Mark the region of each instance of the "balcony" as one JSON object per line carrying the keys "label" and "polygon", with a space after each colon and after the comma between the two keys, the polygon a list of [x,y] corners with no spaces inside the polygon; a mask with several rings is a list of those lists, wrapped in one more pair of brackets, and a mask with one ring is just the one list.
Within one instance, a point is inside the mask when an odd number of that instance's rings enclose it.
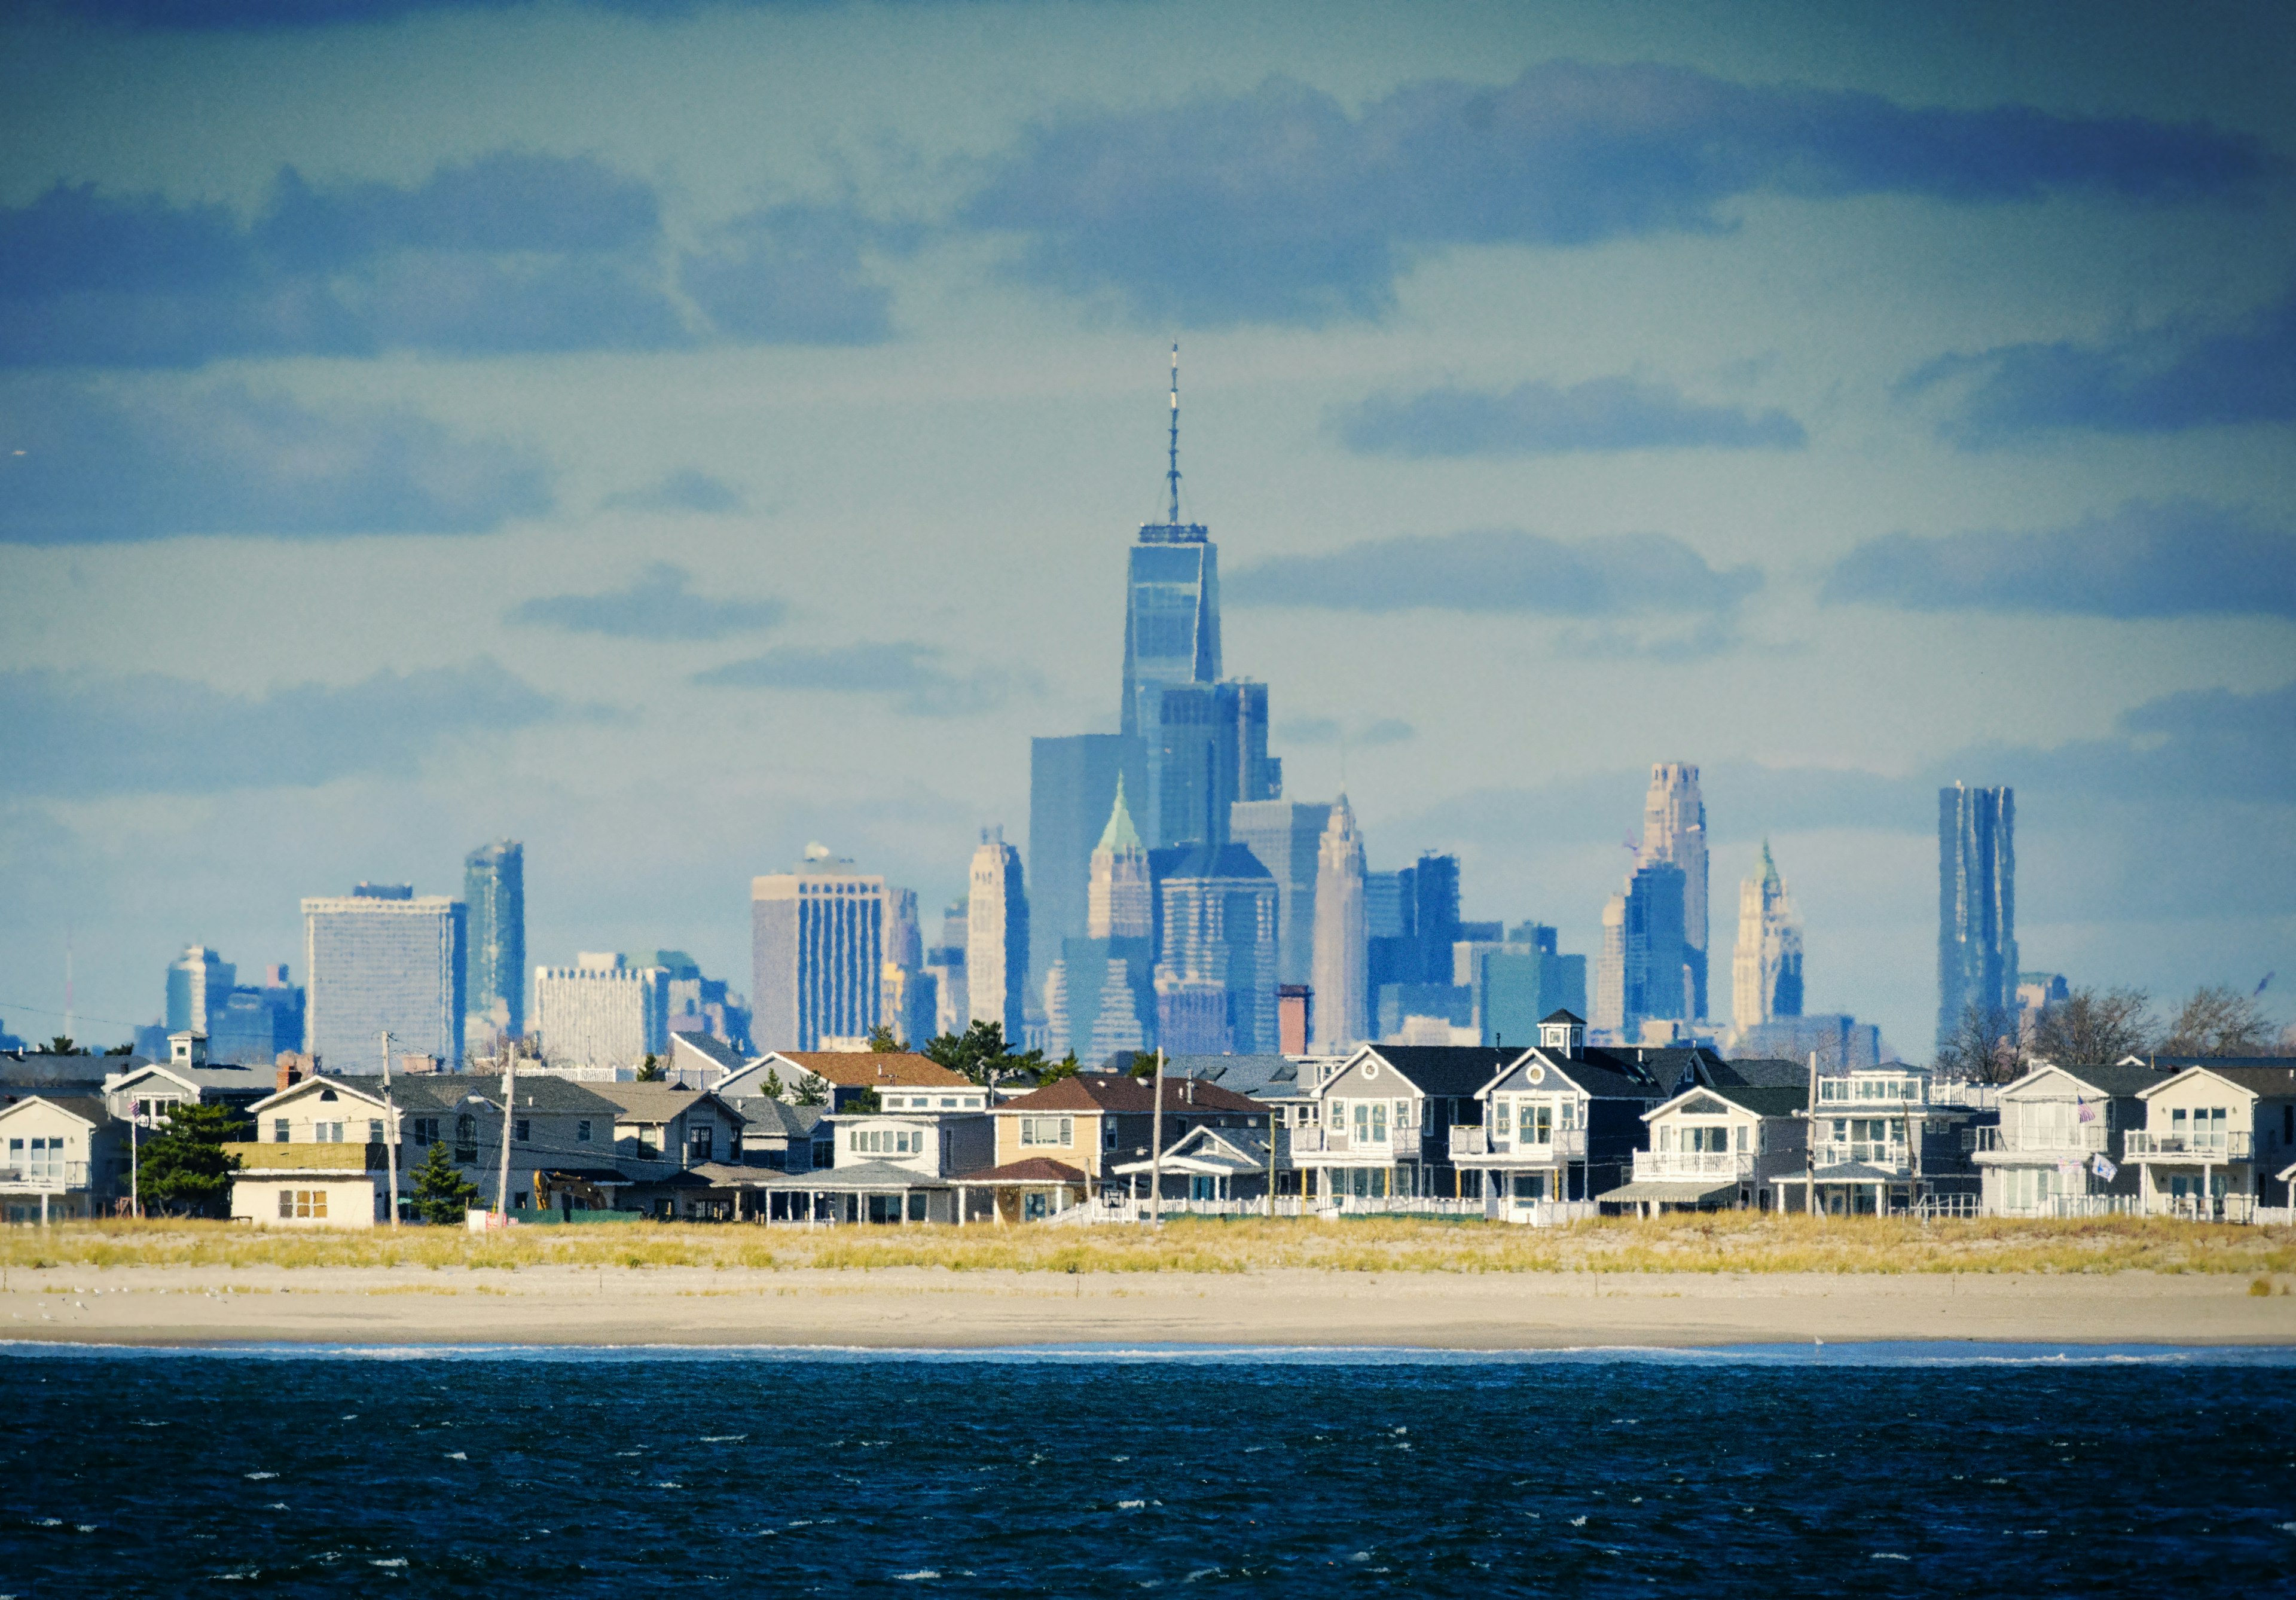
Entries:
{"label": "balcony", "polygon": [[1482,1126],[1456,1125],[1449,1129],[1449,1158],[1454,1161],[1490,1161],[1536,1166],[1586,1158],[1586,1129],[1553,1129],[1544,1141],[1499,1135]]}
{"label": "balcony", "polygon": [[2102,1120],[2084,1123],[2033,1125],[2012,1124],[1997,1127],[1980,1127],[1971,1130],[1975,1136],[1974,1153],[2046,1156],[2070,1153],[2086,1153],[2104,1152],[2107,1147],[2107,1130]]}
{"label": "balcony", "polygon": [[275,1171],[312,1172],[324,1171],[366,1172],[384,1170],[388,1164],[387,1146],[381,1143],[257,1142],[226,1142],[221,1146],[227,1156],[237,1156],[242,1172]]}
{"label": "balcony", "polygon": [[1814,1145],[1812,1159],[1816,1168],[1849,1164],[1861,1164],[1901,1174],[1910,1172],[1909,1152],[1905,1145],[1882,1142],[1821,1140]]}
{"label": "balcony", "polygon": [[89,1186],[89,1164],[85,1161],[59,1161],[34,1163],[29,1162],[0,1167],[0,1190],[19,1194],[59,1193],[84,1190]]}
{"label": "balcony", "polygon": [[1638,1151],[1635,1153],[1634,1179],[1676,1180],[1696,1178],[1749,1178],[1752,1176],[1754,1157],[1752,1152],[1708,1151]]}
{"label": "balcony", "polygon": [[2181,1161],[2205,1163],[2252,1159],[2252,1134],[2246,1130],[2234,1130],[2162,1134],[2148,1130],[2131,1130],[2126,1135],[2125,1152],[2126,1158]]}
{"label": "balcony", "polygon": [[1321,1127],[1309,1126],[1290,1129],[1291,1151],[1293,1155],[1346,1152],[1349,1141],[1343,1133],[1331,1132]]}

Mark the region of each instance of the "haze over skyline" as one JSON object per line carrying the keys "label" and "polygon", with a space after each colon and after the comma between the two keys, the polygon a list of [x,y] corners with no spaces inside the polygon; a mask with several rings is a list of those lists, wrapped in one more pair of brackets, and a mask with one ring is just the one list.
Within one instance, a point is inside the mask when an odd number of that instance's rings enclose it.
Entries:
{"label": "haze over skyline", "polygon": [[351,4],[291,26],[276,0],[56,0],[0,28],[0,707],[14,782],[0,807],[0,1020],[27,1038],[55,1031],[69,927],[86,1038],[109,1043],[155,1013],[168,961],[195,941],[246,967],[299,957],[299,899],[385,879],[454,895],[472,846],[524,840],[530,963],[603,948],[690,950],[714,976],[749,972],[749,883],[822,841],[939,907],[958,895],[981,826],[1026,837],[1029,736],[1115,728],[1126,546],[1163,507],[1166,347],[1184,346],[1183,511],[1221,546],[1226,670],[1267,682],[1288,799],[1351,797],[1374,871],[1456,850],[1468,918],[1545,921],[1591,955],[1657,760],[1701,768],[1716,905],[1731,907],[1767,836],[1804,925],[1809,1011],[1850,1010],[1925,1059],[1935,1006],[1936,788],[2014,786],[2022,964],[2169,994],[2296,967],[2296,31],[2281,7],[1945,6],[1852,20],[1829,7],[1063,4]]}

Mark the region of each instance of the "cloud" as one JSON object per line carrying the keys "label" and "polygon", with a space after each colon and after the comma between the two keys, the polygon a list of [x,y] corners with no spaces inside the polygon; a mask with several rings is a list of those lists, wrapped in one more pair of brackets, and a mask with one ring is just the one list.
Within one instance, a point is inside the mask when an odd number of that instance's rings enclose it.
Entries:
{"label": "cloud", "polygon": [[2026,342],[1939,358],[1908,376],[1898,387],[1906,395],[1940,388],[1953,392],[1953,408],[1940,431],[1964,449],[1982,449],[2050,431],[2083,430],[2115,435],[2162,433],[2208,426],[2296,419],[2296,286],[2279,299],[2226,326],[2183,317],[2099,343]]}
{"label": "cloud", "polygon": [[1332,413],[1327,424],[1352,452],[1415,457],[1538,455],[1673,447],[1800,448],[1808,438],[1800,423],[1780,409],[1753,414],[1741,407],[1693,403],[1673,386],[1614,376],[1589,380],[1566,388],[1535,381],[1500,393],[1441,387],[1407,397],[1378,395]]}
{"label": "cloud", "polygon": [[1380,746],[1408,741],[1415,736],[1416,731],[1413,725],[1400,719],[1390,718],[1376,719],[1365,726],[1358,735],[1359,742],[1367,746]]}
{"label": "cloud", "polygon": [[1285,745],[1306,746],[1331,746],[1344,743],[1370,747],[1400,743],[1415,737],[1416,730],[1410,723],[1391,718],[1375,719],[1359,726],[1351,734],[1336,719],[1316,717],[1289,718],[1276,728],[1277,742]]}
{"label": "cloud", "polygon": [[746,509],[746,501],[737,489],[697,469],[684,467],[650,484],[610,495],[601,504],[603,509],[692,513],[711,514],[736,513]]}
{"label": "cloud", "polygon": [[853,343],[885,337],[885,291],[861,279],[860,226],[825,208],[771,208],[726,227],[737,242],[714,254],[685,257],[692,302],[707,318],[695,324],[672,292],[672,265],[653,186],[587,158],[502,151],[439,169],[410,187],[363,181],[316,186],[292,168],[282,168],[259,213],[245,221],[226,209],[60,185],[20,207],[0,208],[0,365],[189,366],[226,357],[306,354],[358,357],[398,349],[462,355],[677,348],[711,341]]}
{"label": "cloud", "polygon": [[914,716],[962,715],[992,710],[1004,704],[1016,690],[1034,689],[1034,680],[1026,674],[990,669],[959,677],[939,665],[940,650],[909,644],[865,644],[824,649],[783,647],[696,674],[692,680],[700,685],[840,693],[884,693],[897,711]]}
{"label": "cloud", "polygon": [[1874,603],[1908,611],[1963,610],[2132,619],[2218,614],[2255,614],[2296,619],[2296,535],[2194,499],[2128,501],[2113,512],[2066,527],[2029,531],[1972,531],[1928,539],[1900,531],[1859,545],[1831,569],[1820,591],[1823,601]]}
{"label": "cloud", "polygon": [[1233,574],[1223,586],[1231,603],[1380,612],[1414,609],[1589,616],[1727,609],[1761,587],[1762,574],[1751,565],[1716,571],[1690,546],[1666,534],[1609,535],[1572,543],[1518,530],[1497,529],[1432,536],[1404,536],[1353,546],[1330,554],[1277,557]]}
{"label": "cloud", "polygon": [[1873,94],[1788,86],[1741,86],[1684,67],[1541,63],[1499,88],[1440,79],[1405,87],[1351,115],[1333,95],[1277,78],[1251,91],[1132,111],[1081,107],[1034,127],[1010,152],[990,161],[961,215],[973,226],[1015,234],[1021,275],[1078,295],[1106,298],[1142,322],[1319,324],[1381,315],[1393,304],[1397,280],[1420,252],[1472,243],[1575,247],[1661,234],[1713,234],[1731,227],[1730,202],[1767,193],[1815,201],[1890,193],[1960,205],[2022,203],[2071,191],[2146,204],[2247,194],[2272,162],[2258,140],[2198,123],[2170,125],[2134,117],[2061,117],[2016,104],[1972,110],[1905,106]]}
{"label": "cloud", "polygon": [[780,601],[715,598],[693,593],[690,574],[672,563],[654,562],[620,590],[590,595],[568,595],[530,598],[508,612],[510,620],[570,632],[615,637],[683,641],[709,640],[770,628],[783,620],[787,609]]}
{"label": "cloud", "polygon": [[863,278],[859,251],[878,236],[850,213],[820,207],[791,205],[758,210],[717,229],[708,249],[684,255],[680,277],[686,294],[728,335],[765,342],[858,345],[882,341],[890,336],[890,292]]}
{"label": "cloud", "polygon": [[342,405],[308,406],[280,395],[259,395],[238,384],[107,390],[36,378],[0,387],[0,544],[53,545],[135,541],[195,533],[322,537],[383,533],[479,533],[551,509],[549,469],[533,451],[495,438],[466,438],[409,410]]}
{"label": "cloud", "polygon": [[259,699],[234,694],[188,679],[149,674],[102,680],[42,669],[0,673],[0,718],[11,730],[12,785],[19,796],[80,797],[135,793],[210,793],[237,789],[311,786],[354,774],[403,775],[447,739],[475,734],[492,738],[563,715],[562,706],[486,658],[468,665],[399,674],[385,671],[345,688],[308,684],[277,690]]}

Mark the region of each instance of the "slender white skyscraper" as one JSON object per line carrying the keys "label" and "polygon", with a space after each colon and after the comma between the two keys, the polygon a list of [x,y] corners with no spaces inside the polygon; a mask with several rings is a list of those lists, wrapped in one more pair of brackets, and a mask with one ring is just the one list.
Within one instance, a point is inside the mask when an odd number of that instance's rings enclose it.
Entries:
{"label": "slender white skyscraper", "polygon": [[1029,940],[1022,863],[1019,851],[1004,841],[1001,828],[984,832],[972,861],[968,909],[967,972],[971,1020],[999,1022],[1006,1040],[1017,1046],[1022,1035]]}
{"label": "slender white skyscraper", "polygon": [[1119,773],[1114,802],[1107,825],[1089,861],[1088,874],[1086,932],[1090,939],[1151,938],[1153,931],[1153,906],[1148,857],[1126,803],[1123,780]]}
{"label": "slender white skyscraper", "polygon": [[1733,1017],[1740,1034],[1775,1017],[1802,1014],[1802,937],[1791,901],[1765,840],[1761,855],[1761,873],[1742,882],[1739,924],[1733,962]]}
{"label": "slender white skyscraper", "polygon": [[1318,847],[1312,963],[1314,1044],[1318,1052],[1338,1053],[1365,1040],[1369,1037],[1367,949],[1364,845],[1344,792],[1333,805]]}
{"label": "slender white skyscraper", "polygon": [[1683,871],[1683,939],[1691,975],[1693,1018],[1702,1019],[1708,1014],[1709,888],[1706,819],[1697,767],[1676,763],[1654,764],[1647,797],[1638,865],[1667,864]]}
{"label": "slender white skyscraper", "polygon": [[1589,1020],[1593,1028],[1616,1038],[1626,1026],[1627,896],[1623,892],[1612,895],[1606,903],[1602,916],[1602,942],[1596,963],[1596,975]]}

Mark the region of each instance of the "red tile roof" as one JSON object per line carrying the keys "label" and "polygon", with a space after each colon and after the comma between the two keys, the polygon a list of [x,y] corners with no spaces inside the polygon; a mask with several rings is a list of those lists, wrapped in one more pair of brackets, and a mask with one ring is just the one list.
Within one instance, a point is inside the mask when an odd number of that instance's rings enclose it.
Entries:
{"label": "red tile roof", "polygon": [[1057,1183],[1082,1185],[1089,1181],[1081,1169],[1043,1157],[1030,1157],[1000,1166],[962,1175],[953,1180],[957,1183]]}
{"label": "red tile roof", "polygon": [[[1151,1080],[1109,1073],[1078,1073],[1018,1097],[997,1108],[999,1113],[1062,1112],[1096,1112],[1149,1114],[1155,1109]],[[1164,1110],[1168,1115],[1214,1112],[1265,1115],[1268,1108],[1248,1097],[1211,1084],[1168,1077],[1164,1083]]]}

